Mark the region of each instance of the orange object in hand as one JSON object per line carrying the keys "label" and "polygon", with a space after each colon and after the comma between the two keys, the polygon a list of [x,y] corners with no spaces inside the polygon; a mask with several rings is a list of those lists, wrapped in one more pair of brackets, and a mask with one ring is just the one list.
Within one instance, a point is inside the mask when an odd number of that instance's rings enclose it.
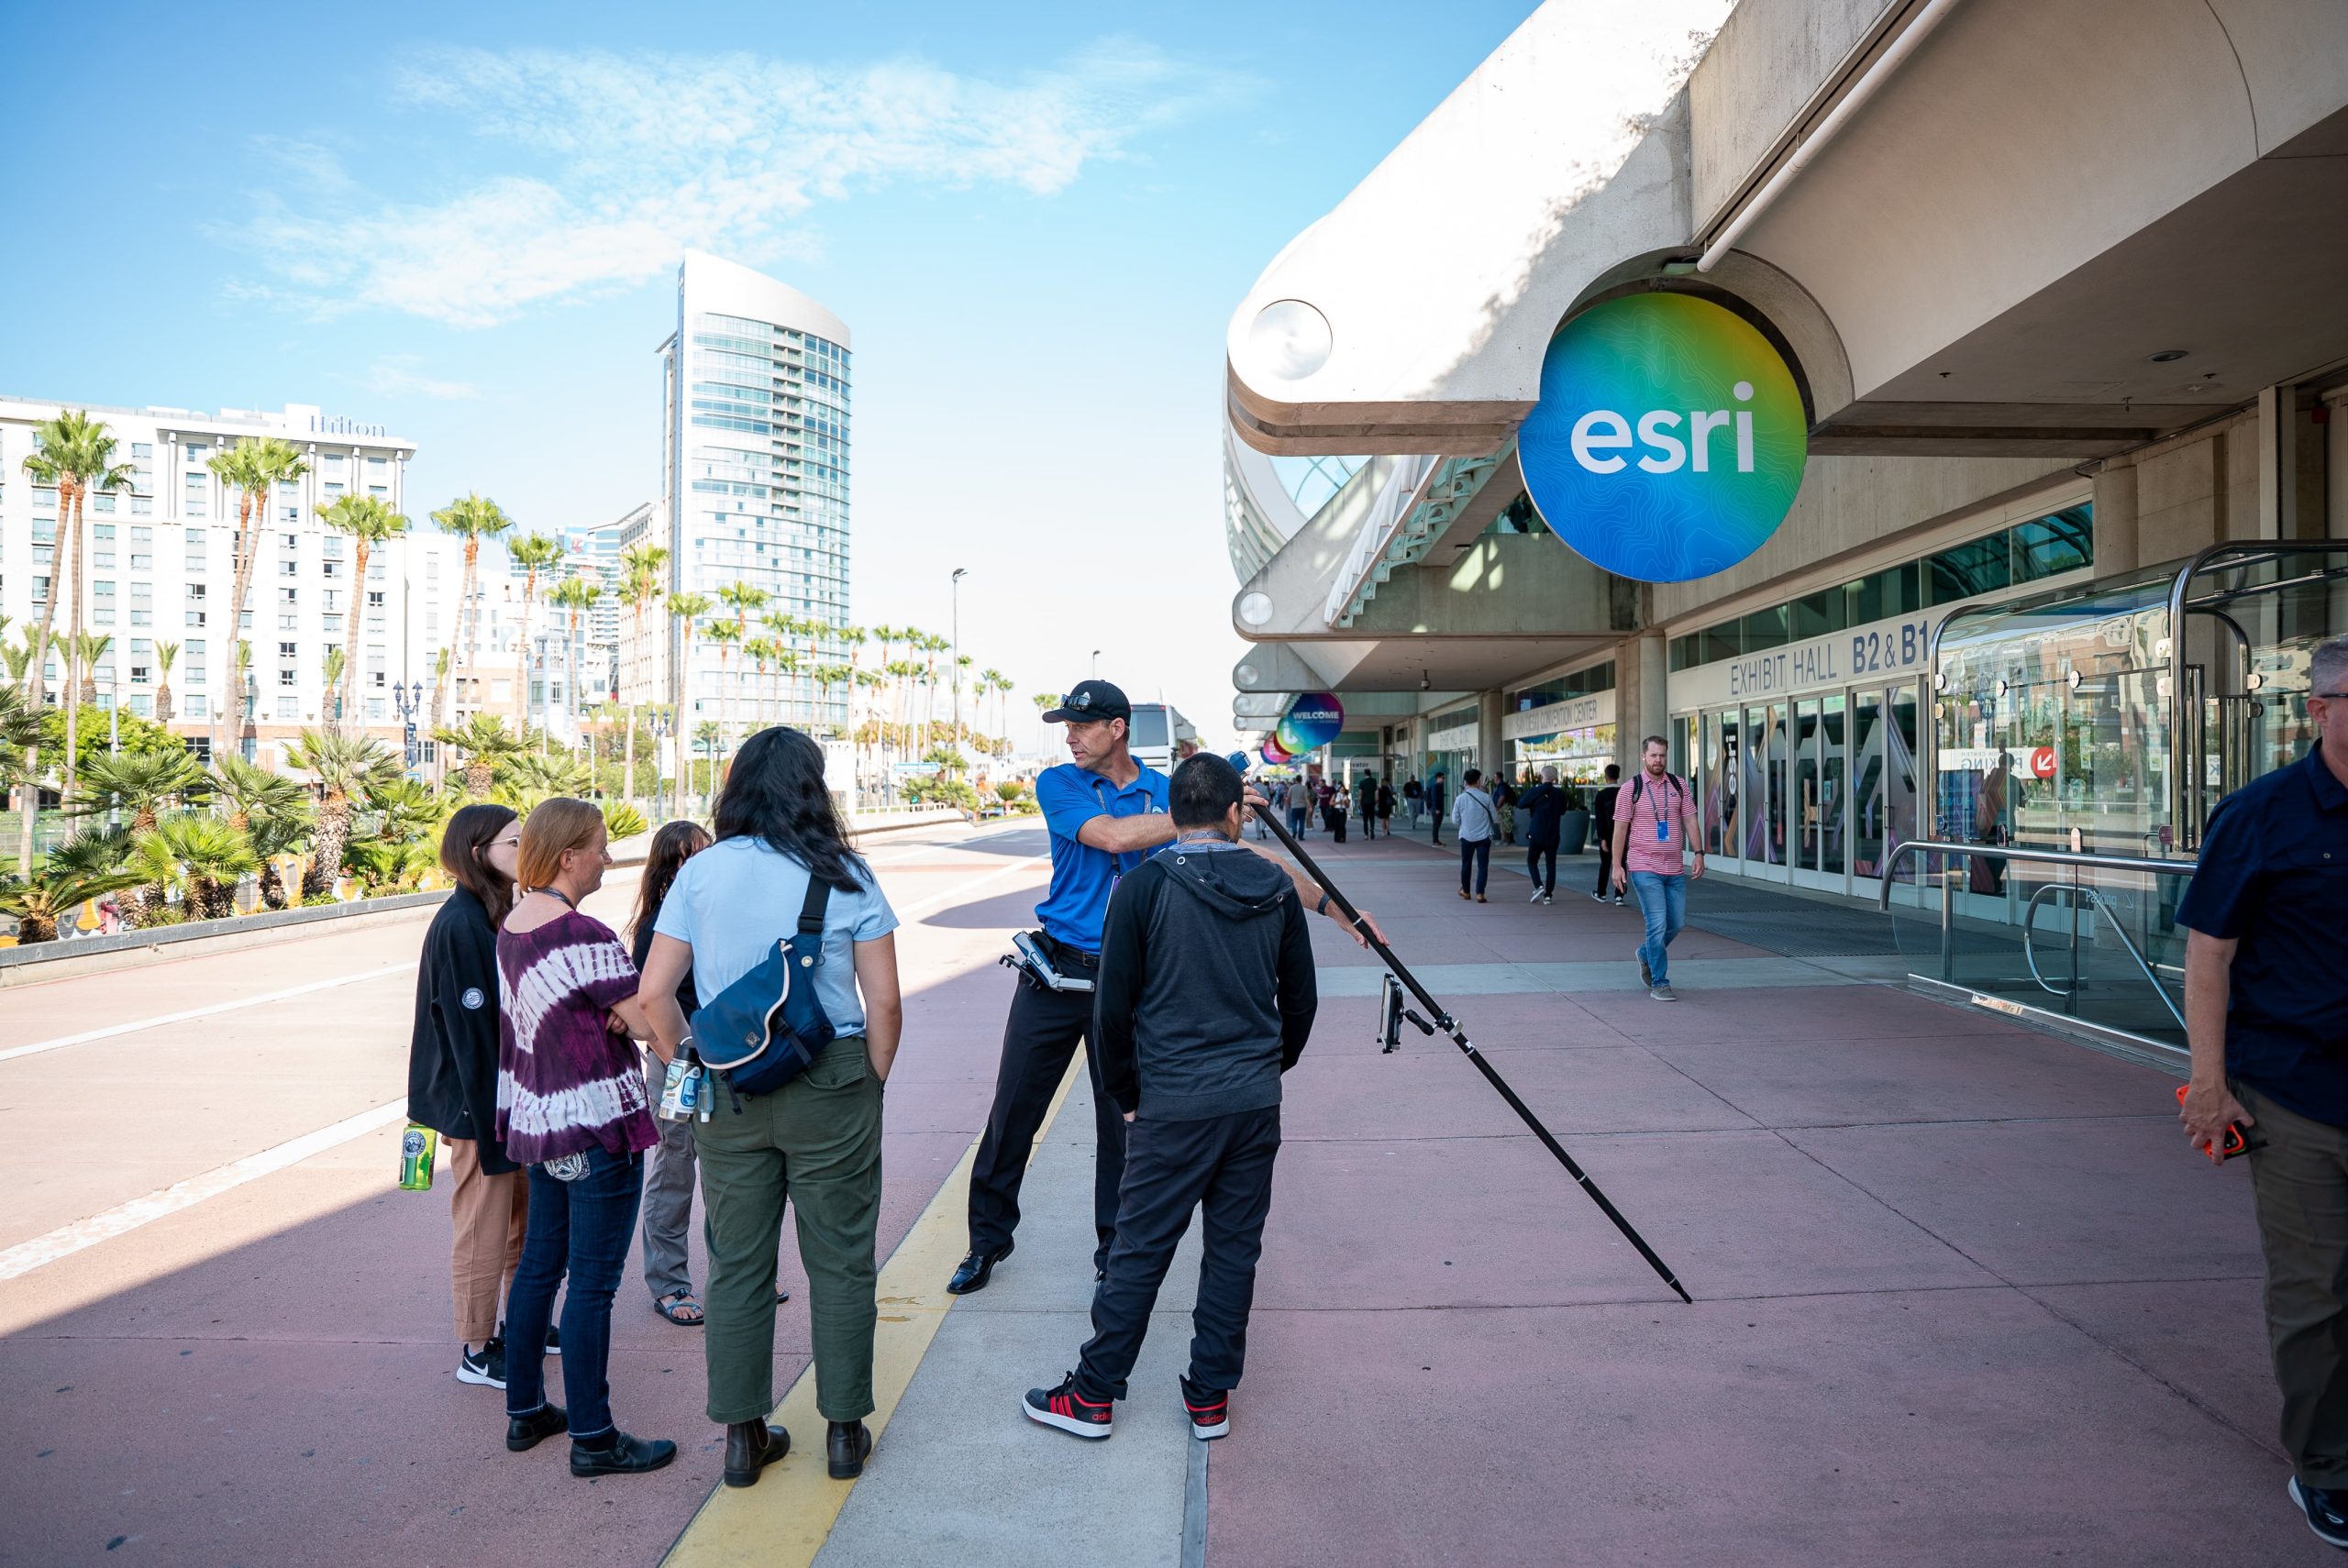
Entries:
{"label": "orange object in hand", "polygon": [[[2239,1123],[2229,1122],[2222,1136],[2221,1153],[2213,1154],[2211,1144],[2205,1141],[2200,1146],[2201,1152],[2211,1156],[2214,1162],[2232,1158],[2248,1152],[2250,1145]],[[2179,1085],[2176,1090],[2176,1099],[2181,1108],[2187,1098],[2188,1086]]]}

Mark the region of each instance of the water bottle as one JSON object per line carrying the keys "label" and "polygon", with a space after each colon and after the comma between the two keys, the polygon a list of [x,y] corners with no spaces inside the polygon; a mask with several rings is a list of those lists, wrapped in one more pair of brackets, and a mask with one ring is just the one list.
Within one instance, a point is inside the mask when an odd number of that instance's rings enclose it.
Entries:
{"label": "water bottle", "polygon": [[681,1045],[677,1055],[669,1062],[659,1109],[660,1119],[672,1121],[690,1121],[696,1113],[703,1082],[703,1071],[688,1045]]}
{"label": "water bottle", "polygon": [[427,1191],[432,1187],[438,1136],[435,1130],[412,1121],[405,1128],[403,1135],[399,1189],[410,1191]]}

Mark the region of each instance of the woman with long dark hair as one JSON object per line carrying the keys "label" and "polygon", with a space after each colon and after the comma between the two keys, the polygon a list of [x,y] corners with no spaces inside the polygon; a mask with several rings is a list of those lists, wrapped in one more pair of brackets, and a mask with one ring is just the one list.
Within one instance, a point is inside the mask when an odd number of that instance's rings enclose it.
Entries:
{"label": "woman with long dark hair", "polygon": [[805,1070],[770,1095],[744,1098],[722,1084],[712,1120],[695,1122],[706,1217],[708,1416],[727,1428],[724,1481],[746,1486],[788,1448],[788,1434],[764,1420],[775,1404],[772,1379],[778,1249],[786,1198],[796,1207],[799,1252],[808,1278],[818,1408],[826,1419],[828,1474],[842,1480],[858,1474],[873,1441],[862,1419],[874,1408],[871,1369],[876,1315],[874,1244],[881,1186],[881,1087],[895,1055],[903,1020],[892,935],[897,921],[868,866],[848,848],[844,824],[824,782],[822,749],[799,730],[774,726],[751,736],[735,760],[714,808],[715,842],[684,864],[662,905],[644,974],[642,997],[661,1055],[672,1055],[687,1034],[674,990],[690,968],[701,994],[715,998],[795,932],[813,881],[827,888],[814,992],[836,1036]]}
{"label": "woman with long dark hair", "polygon": [[508,1158],[494,1132],[498,1054],[496,935],[512,905],[520,837],[516,813],[505,806],[483,803],[462,807],[449,820],[439,848],[439,862],[457,885],[426,930],[419,963],[409,1071],[409,1120],[437,1131],[448,1143],[452,1182],[451,1285],[460,1355],[455,1375],[462,1382],[502,1388],[506,1381],[499,1302],[513,1279],[526,1229],[528,1188],[519,1165]]}

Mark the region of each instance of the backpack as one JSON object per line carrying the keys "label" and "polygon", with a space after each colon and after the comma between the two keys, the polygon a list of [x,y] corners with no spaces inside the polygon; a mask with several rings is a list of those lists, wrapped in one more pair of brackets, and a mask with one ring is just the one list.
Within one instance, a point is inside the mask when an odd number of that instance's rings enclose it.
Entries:
{"label": "backpack", "polygon": [[836,1035],[817,998],[812,970],[823,963],[823,927],[831,887],[812,874],[795,933],[780,941],[758,965],[695,1011],[690,1021],[694,1049],[703,1065],[742,1096],[773,1094],[802,1073]]}

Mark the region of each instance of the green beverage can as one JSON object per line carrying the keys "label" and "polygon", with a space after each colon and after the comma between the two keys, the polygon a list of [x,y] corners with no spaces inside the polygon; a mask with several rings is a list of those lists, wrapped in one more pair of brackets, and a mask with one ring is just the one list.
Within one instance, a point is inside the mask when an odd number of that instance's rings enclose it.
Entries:
{"label": "green beverage can", "polygon": [[415,1191],[429,1190],[432,1185],[438,1136],[436,1131],[411,1121],[403,1134],[399,1187],[402,1190]]}

